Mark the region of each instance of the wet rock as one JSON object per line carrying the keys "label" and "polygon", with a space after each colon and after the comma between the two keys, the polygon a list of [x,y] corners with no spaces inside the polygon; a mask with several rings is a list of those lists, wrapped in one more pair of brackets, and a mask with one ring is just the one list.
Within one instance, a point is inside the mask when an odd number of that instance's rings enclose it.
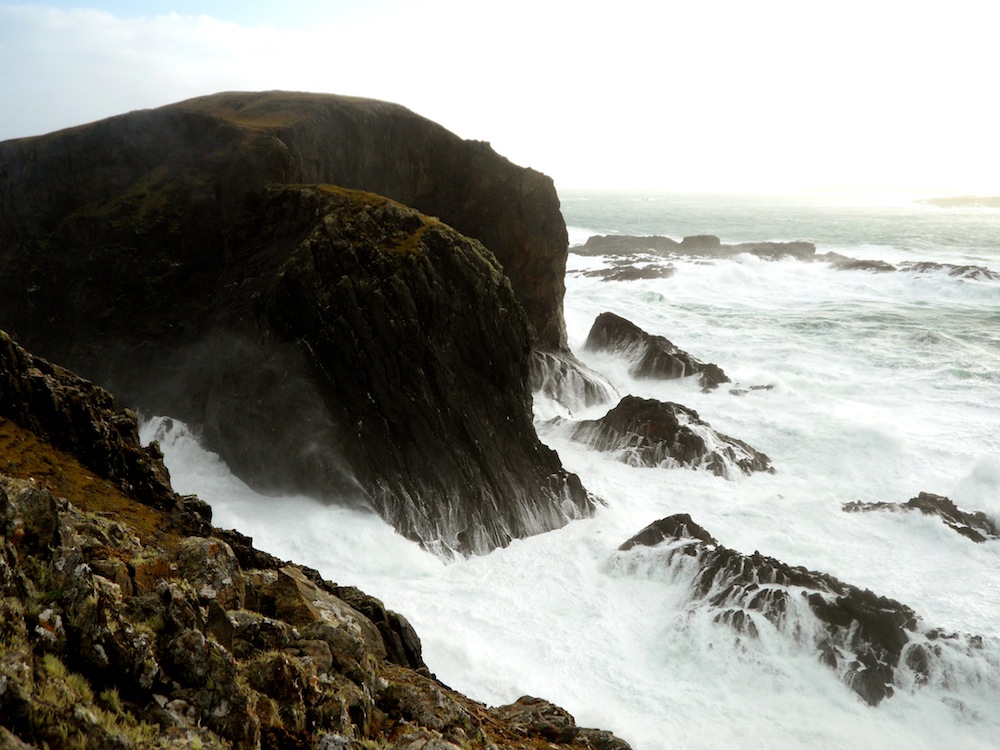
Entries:
{"label": "wet rock", "polygon": [[630,374],[637,378],[672,379],[698,375],[700,385],[707,391],[730,381],[721,368],[714,364],[702,362],[677,347],[664,337],[647,333],[626,319],[609,312],[603,312],[596,318],[585,344],[585,349],[591,351],[605,351],[618,354],[631,360]]}
{"label": "wet rock", "polygon": [[729,478],[758,471],[773,472],[769,458],[744,442],[717,432],[700,419],[697,412],[679,404],[627,396],[601,419],[580,421],[572,427],[571,437],[597,450],[619,453],[620,460],[634,466],[657,467],[681,467],[706,470],[716,475]]}
{"label": "wet rock", "polygon": [[728,626],[741,635],[755,638],[762,626],[771,626],[801,645],[814,651],[819,659],[836,672],[867,704],[876,705],[893,694],[898,670],[905,668],[926,679],[929,670],[927,653],[906,650],[931,638],[912,609],[901,603],[845,583],[827,574],[792,566],[757,552],[749,556],[722,546],[685,514],[659,520],[622,545],[621,551],[651,545],[658,551],[655,564],[666,566],[689,578],[692,608],[709,610],[715,621]]}
{"label": "wet rock", "polygon": [[1000,527],[982,511],[971,512],[960,510],[950,498],[930,493],[922,492],[905,503],[879,502],[865,502],[857,501],[844,504],[841,510],[851,513],[884,510],[892,512],[918,511],[923,514],[940,518],[943,523],[965,537],[977,543],[1000,539]]}

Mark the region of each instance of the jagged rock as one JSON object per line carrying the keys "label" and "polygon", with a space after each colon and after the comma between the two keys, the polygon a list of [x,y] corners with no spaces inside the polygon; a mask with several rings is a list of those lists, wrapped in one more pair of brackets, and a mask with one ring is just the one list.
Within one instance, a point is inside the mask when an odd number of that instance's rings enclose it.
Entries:
{"label": "jagged rock", "polygon": [[[898,670],[910,670],[915,683],[925,682],[935,667],[930,664],[940,652],[934,645],[942,636],[940,632],[923,627],[919,617],[906,605],[845,583],[827,574],[793,566],[756,552],[749,556],[722,546],[686,514],[660,519],[620,546],[620,551],[633,556],[640,547],[654,547],[654,564],[675,571],[674,580],[688,577],[691,593],[691,608],[706,608],[716,622],[727,625],[743,636],[756,638],[765,623],[812,651],[866,702],[874,706],[893,694]],[[976,637],[950,637],[973,645]],[[626,568],[633,558],[623,557]]]}
{"label": "jagged rock", "polygon": [[[0,420],[0,444],[6,463],[0,467],[0,742],[7,746],[169,749],[295,750],[459,747],[463,750],[533,750],[539,746],[479,704],[437,683],[421,665],[418,672],[388,660],[379,629],[398,636],[401,660],[419,661],[419,640],[403,619],[363,592],[325,582],[318,572],[288,564],[252,547],[249,538],[232,531],[224,534],[236,547],[217,537],[189,538],[169,521],[174,513],[140,503],[26,429]],[[597,730],[585,730],[571,743],[546,746],[558,750],[602,747],[587,739],[613,737]],[[335,590],[379,618],[380,626],[337,596]],[[240,560],[251,561],[257,568],[242,569]]]}
{"label": "jagged rock", "polygon": [[609,312],[604,312],[597,317],[590,331],[584,349],[592,351],[609,351],[626,357],[633,361],[629,374],[637,378],[673,379],[699,374],[699,384],[705,389],[711,389],[730,381],[721,368],[714,364],[703,362],[681,350],[664,337],[647,333],[626,319]]}
{"label": "jagged rock", "polygon": [[929,273],[945,271],[952,277],[957,278],[995,281],[1000,279],[1000,273],[980,265],[961,265],[923,261],[918,262],[904,261],[899,264],[899,270],[920,273]]}
{"label": "jagged rock", "polygon": [[718,476],[733,478],[739,472],[750,474],[755,471],[773,472],[769,458],[744,442],[717,432],[700,419],[696,411],[675,403],[627,396],[601,419],[580,421],[572,427],[571,438],[597,450],[619,453],[620,460],[633,466],[668,467],[678,466],[706,470]]}
{"label": "jagged rock", "polygon": [[821,255],[816,256],[816,259],[826,261],[834,268],[840,270],[854,271],[856,270],[880,273],[893,272],[897,270],[895,266],[887,262],[879,260],[862,259],[858,259],[832,252],[828,252]]}
{"label": "jagged rock", "polygon": [[64,369],[26,351],[0,329],[0,418],[9,419],[51,442],[54,446],[72,453],[87,467],[153,507],[174,510],[173,524],[195,533],[206,533],[210,527],[211,509],[194,498],[182,498],[172,491],[158,446],[142,447],[139,440],[137,419],[133,412],[116,410],[114,397],[107,391]]}
{"label": "jagged rock", "polygon": [[965,537],[977,543],[1000,539],[1000,527],[983,512],[970,512],[961,510],[949,498],[931,493],[921,492],[917,496],[902,504],[889,502],[865,502],[857,501],[844,504],[841,509],[846,512],[865,512],[879,510],[898,512],[915,510],[927,515],[939,517],[943,523]]}
{"label": "jagged rock", "polygon": [[195,589],[201,602],[206,605],[214,599],[223,609],[242,609],[245,601],[245,589],[241,569],[233,551],[228,544],[212,538],[188,538],[180,541],[177,550],[177,575],[190,583]]}

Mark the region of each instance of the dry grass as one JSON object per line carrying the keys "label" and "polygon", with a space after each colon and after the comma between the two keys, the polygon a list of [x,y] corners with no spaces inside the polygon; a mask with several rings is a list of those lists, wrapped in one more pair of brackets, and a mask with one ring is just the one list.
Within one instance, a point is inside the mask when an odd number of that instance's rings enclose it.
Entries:
{"label": "dry grass", "polygon": [[71,502],[81,510],[113,519],[131,527],[144,543],[151,542],[161,546],[176,543],[177,535],[166,530],[168,522],[165,514],[130,498],[114,485],[83,466],[75,457],[53,447],[30,431],[5,418],[0,418],[0,474],[15,479],[14,485],[29,482]]}

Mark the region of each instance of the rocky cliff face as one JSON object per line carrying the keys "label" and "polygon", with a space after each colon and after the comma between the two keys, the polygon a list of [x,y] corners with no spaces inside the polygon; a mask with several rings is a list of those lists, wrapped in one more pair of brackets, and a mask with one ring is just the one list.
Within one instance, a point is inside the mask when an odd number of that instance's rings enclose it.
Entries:
{"label": "rocky cliff face", "polygon": [[[556,456],[538,441],[531,422],[528,363],[532,345],[558,349],[564,342],[561,309],[566,234],[550,179],[503,160],[484,144],[466,142],[400,107],[366,100],[272,93],[208,97],[0,146],[0,322],[31,348],[71,366],[148,412],[169,414],[203,427],[207,442],[246,480],[262,489],[299,491],[347,502],[370,503],[402,532],[442,551],[481,552],[589,513],[592,504],[576,478],[563,471]],[[373,189],[424,208],[440,220],[368,192],[297,184],[317,179]],[[493,245],[489,249],[451,229],[450,223]]]}
{"label": "rocky cliff face", "polygon": [[[82,244],[116,225],[133,232],[153,233],[167,265],[196,253],[204,265],[219,258],[224,249],[227,228],[243,214],[245,194],[275,183],[329,183],[381,194],[436,217],[486,245],[499,258],[542,348],[565,348],[565,327],[562,315],[567,234],[551,178],[512,164],[482,142],[462,140],[442,127],[402,107],[385,102],[328,95],[262,92],[211,95],[148,111],[140,111],[42,137],[0,143],[0,248],[46,240],[69,216],[74,218],[72,230],[53,243],[52,252],[70,253],[73,238]],[[125,234],[113,242],[149,255],[149,245]],[[22,324],[16,332],[23,341],[36,329]],[[21,304],[30,306],[31,299],[22,295]]]}
{"label": "rocky cliff face", "polygon": [[[138,445],[133,415],[116,411],[112,395],[23,351],[4,336],[0,344],[0,542],[0,748],[234,748],[238,750],[431,750],[628,750],[628,745],[607,732],[577,727],[570,714],[540,699],[525,697],[508,706],[488,708],[440,684],[421,660],[419,638],[403,617],[359,590],[325,581],[318,572],[273,558],[237,532],[190,525],[186,518],[201,501],[173,494],[156,450]],[[139,476],[153,476],[147,485],[127,480]],[[62,450],[46,437],[59,434]]]}

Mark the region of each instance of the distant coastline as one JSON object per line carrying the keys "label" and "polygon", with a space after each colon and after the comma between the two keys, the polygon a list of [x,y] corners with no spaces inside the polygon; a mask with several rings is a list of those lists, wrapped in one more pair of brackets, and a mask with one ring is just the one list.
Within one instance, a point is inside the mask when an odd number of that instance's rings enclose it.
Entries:
{"label": "distant coastline", "polygon": [[951,207],[970,207],[993,208],[1000,208],[1000,196],[985,197],[970,195],[959,196],[939,198],[931,198],[920,200],[920,203],[946,208]]}

